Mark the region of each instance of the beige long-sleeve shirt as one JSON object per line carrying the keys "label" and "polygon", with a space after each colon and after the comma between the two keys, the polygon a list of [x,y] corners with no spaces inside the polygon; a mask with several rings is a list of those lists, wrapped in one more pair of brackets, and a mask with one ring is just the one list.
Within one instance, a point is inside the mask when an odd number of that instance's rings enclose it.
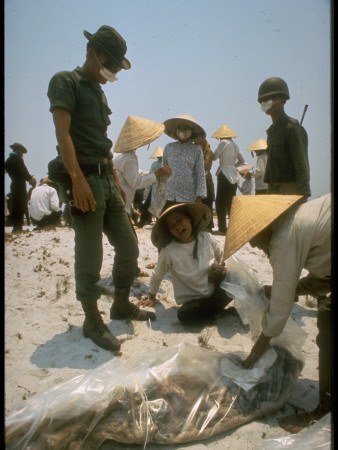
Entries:
{"label": "beige long-sleeve shirt", "polygon": [[219,263],[222,256],[222,250],[217,241],[206,232],[198,232],[198,258],[194,260],[193,255],[195,241],[185,244],[172,241],[160,251],[156,267],[150,279],[149,293],[156,294],[165,275],[169,270],[174,291],[175,300],[177,304],[182,304],[188,301],[204,297],[210,296],[214,290],[214,285],[208,279],[208,270],[213,258]]}
{"label": "beige long-sleeve shirt", "polygon": [[331,276],[331,193],[303,204],[296,209],[292,209],[278,220],[273,227],[273,232],[270,244],[270,255],[269,259],[273,270],[273,280],[271,296],[267,309],[262,319],[262,330],[265,336],[276,337],[282,332],[293,307],[296,288],[303,268],[311,274],[319,278]]}

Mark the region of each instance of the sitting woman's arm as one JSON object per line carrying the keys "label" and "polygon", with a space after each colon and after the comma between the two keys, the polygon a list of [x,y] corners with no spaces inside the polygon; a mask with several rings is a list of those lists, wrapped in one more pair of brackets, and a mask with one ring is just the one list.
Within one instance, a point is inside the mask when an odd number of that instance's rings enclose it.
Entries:
{"label": "sitting woman's arm", "polygon": [[160,251],[157,263],[155,267],[152,275],[150,281],[149,289],[149,293],[147,297],[137,303],[138,306],[154,306],[156,299],[156,295],[163,279],[168,269],[165,255],[163,251]]}

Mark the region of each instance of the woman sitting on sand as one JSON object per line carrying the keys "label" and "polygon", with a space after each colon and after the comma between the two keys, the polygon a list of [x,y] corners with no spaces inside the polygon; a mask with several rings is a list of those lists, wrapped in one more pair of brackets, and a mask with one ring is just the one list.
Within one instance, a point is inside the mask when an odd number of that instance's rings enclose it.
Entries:
{"label": "woman sitting on sand", "polygon": [[[221,262],[222,252],[216,240],[208,232],[204,231],[208,227],[211,217],[210,209],[206,205],[199,203],[186,203],[172,206],[162,214],[152,229],[151,237],[152,243],[159,249],[159,257],[154,271],[151,277],[148,298],[139,302],[138,305],[154,306],[156,299],[156,294],[165,275],[169,269],[173,286],[176,304],[181,305],[178,311],[178,319],[185,324],[206,324],[213,323],[217,317],[232,300],[220,286],[221,281],[225,278],[226,270],[225,265],[219,264]],[[228,312],[235,313],[234,308],[228,308]],[[209,264],[214,258],[214,264]]]}

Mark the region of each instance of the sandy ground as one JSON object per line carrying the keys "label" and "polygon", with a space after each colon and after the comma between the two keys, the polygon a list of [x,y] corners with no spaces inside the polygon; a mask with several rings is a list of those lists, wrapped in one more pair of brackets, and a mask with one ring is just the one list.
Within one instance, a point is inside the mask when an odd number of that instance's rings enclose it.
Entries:
{"label": "sandy ground", "polygon": [[[29,231],[20,235],[11,235],[11,228],[5,228],[5,414],[9,413],[15,404],[74,376],[95,368],[114,357],[111,353],[98,347],[89,339],[84,338],[82,331],[84,316],[80,303],[76,300],[74,291],[73,260],[74,235],[71,228],[59,227],[53,230],[37,231],[27,227]],[[99,308],[110,330],[123,341],[121,361],[128,360],[134,355],[151,353],[155,349],[185,341],[198,346],[202,336],[210,349],[222,352],[237,350],[250,351],[252,344],[247,331],[235,316],[221,318],[215,325],[196,330],[187,329],[178,322],[176,315],[177,308],[173,298],[171,282],[165,279],[161,286],[162,303],[156,306],[157,319],[149,325],[145,322],[110,321],[109,314],[112,298],[107,294],[102,295],[99,301]],[[315,307],[309,307],[305,297],[300,297],[299,302],[294,305],[292,317],[308,334],[302,350],[305,357],[305,366],[291,391],[287,404],[279,411],[204,441],[181,445],[164,446],[148,445],[147,449],[173,449],[186,448],[197,450],[206,448],[215,449],[250,450],[270,436],[283,436],[288,434],[278,425],[277,418],[295,412],[296,408],[307,410],[316,407],[318,398],[318,351],[315,341],[317,332]],[[271,268],[265,255],[247,244],[236,253],[236,257],[248,264],[256,273],[259,280],[264,285],[272,282]],[[157,251],[150,241],[151,224],[137,231],[140,250],[139,266],[150,274],[152,270],[145,267],[150,263],[156,262]],[[114,251],[104,236],[104,261],[101,273],[101,279],[109,279]],[[134,301],[147,292],[150,277],[136,278],[132,292]],[[141,445],[126,446],[125,444],[106,443],[103,449],[124,448],[142,448]],[[224,237],[216,236],[222,246]]]}

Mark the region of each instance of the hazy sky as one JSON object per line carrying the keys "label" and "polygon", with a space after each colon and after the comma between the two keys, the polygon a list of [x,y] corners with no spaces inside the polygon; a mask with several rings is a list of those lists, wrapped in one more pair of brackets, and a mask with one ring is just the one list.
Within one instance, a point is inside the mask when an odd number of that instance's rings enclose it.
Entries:
{"label": "hazy sky", "polygon": [[[257,99],[258,88],[265,79],[274,76],[282,77],[288,84],[291,98],[285,108],[287,114],[300,120],[305,104],[309,105],[303,124],[308,132],[312,198],[330,192],[331,160],[331,79],[330,0],[56,0],[5,0],[5,139],[4,158],[10,154],[9,145],[16,141],[23,144],[29,149],[24,158],[28,169],[38,180],[46,175],[48,161],[56,156],[56,140],[47,94],[48,83],[53,74],[61,70],[71,70],[84,63],[87,43],[83,30],[93,33],[102,25],[109,25],[117,29],[127,42],[128,50],[126,55],[132,66],[131,70],[119,72],[117,82],[103,86],[112,113],[108,136],[115,142],[128,114],[162,122],[177,115],[190,114],[204,127],[212,149],[216,148],[218,141],[210,137],[223,123],[229,126],[239,135],[235,140],[247,162],[256,162],[246,148],[261,137],[266,138],[266,131],[272,120],[261,111]],[[164,134],[149,146],[137,150],[141,169],[148,170],[153,160],[148,158],[158,145],[164,146],[173,140]],[[5,174],[5,191],[9,191],[10,178]],[[213,162],[212,174],[217,170],[217,162]]]}

